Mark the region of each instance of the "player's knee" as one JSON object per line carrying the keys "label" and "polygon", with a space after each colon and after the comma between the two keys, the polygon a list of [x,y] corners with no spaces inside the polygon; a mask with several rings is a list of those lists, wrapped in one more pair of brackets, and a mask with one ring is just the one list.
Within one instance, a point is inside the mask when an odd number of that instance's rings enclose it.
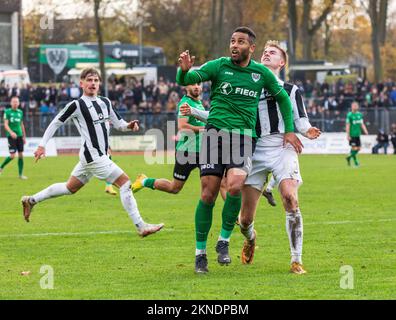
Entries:
{"label": "player's knee", "polygon": [[228,193],[232,196],[237,196],[241,193],[242,187],[242,185],[238,184],[233,184],[229,185],[228,189]]}
{"label": "player's knee", "polygon": [[289,193],[287,192],[282,195],[286,206],[289,208],[297,208],[298,206],[298,201],[296,195],[293,193]]}
{"label": "player's knee", "polygon": [[241,214],[239,218],[239,221],[242,226],[246,227],[250,226],[253,222],[253,217],[249,215],[243,214]]}
{"label": "player's knee", "polygon": [[10,157],[12,161],[15,157],[15,153],[11,153],[10,156]]}
{"label": "player's knee", "polygon": [[208,203],[214,203],[216,199],[216,195],[212,190],[204,189],[203,189],[201,194],[201,198],[203,202]]}

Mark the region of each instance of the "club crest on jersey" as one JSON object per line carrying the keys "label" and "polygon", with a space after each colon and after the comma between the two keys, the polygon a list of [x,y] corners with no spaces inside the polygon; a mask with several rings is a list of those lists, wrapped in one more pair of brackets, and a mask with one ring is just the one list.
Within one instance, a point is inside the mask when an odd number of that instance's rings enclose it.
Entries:
{"label": "club crest on jersey", "polygon": [[225,95],[229,95],[232,91],[233,89],[231,84],[227,82],[223,82],[220,86],[219,89],[221,93]]}
{"label": "club crest on jersey", "polygon": [[260,74],[256,73],[252,73],[252,78],[254,82],[258,82],[260,80],[261,76]]}

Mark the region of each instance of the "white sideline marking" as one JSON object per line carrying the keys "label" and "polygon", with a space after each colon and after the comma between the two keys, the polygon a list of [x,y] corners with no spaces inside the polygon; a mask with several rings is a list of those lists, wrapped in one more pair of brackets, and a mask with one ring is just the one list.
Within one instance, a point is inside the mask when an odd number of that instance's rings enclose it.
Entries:
{"label": "white sideline marking", "polygon": [[357,224],[377,222],[389,222],[396,221],[396,218],[392,218],[390,219],[386,219],[368,220],[358,220],[352,221],[354,220],[336,221],[318,222],[304,223],[304,225],[329,225],[348,224]]}
{"label": "white sideline marking", "polygon": [[[130,230],[115,230],[113,231],[103,231],[81,232],[70,232],[48,233],[43,233],[21,234],[8,234],[0,235],[0,238],[12,238],[35,237],[60,236],[84,236],[97,235],[120,234],[134,234],[137,232]],[[329,225],[350,224],[354,224],[382,222],[391,222],[396,221],[396,218],[390,219],[366,220],[357,220],[353,221],[349,220],[342,221],[338,221],[318,222],[304,223],[304,225]],[[164,228],[159,232],[168,231],[174,231],[174,229]]]}
{"label": "white sideline marking", "polygon": [[[70,232],[48,233],[43,233],[21,234],[8,234],[0,235],[0,238],[12,238],[33,237],[37,237],[58,236],[83,236],[98,235],[119,234],[138,234],[134,231],[128,230],[116,230],[112,231],[104,231],[82,232]],[[173,229],[163,229],[159,232],[168,231],[173,231]]]}

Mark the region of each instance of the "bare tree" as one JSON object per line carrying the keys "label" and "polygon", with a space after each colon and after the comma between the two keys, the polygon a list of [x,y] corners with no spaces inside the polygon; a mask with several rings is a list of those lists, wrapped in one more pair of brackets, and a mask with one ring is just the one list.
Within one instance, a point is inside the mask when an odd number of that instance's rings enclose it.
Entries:
{"label": "bare tree", "polygon": [[335,4],[336,0],[330,0],[318,18],[314,22],[311,18],[311,15],[313,0],[303,0],[303,8],[302,25],[301,40],[303,44],[303,60],[312,60],[312,46],[314,37],[316,33],[320,28],[327,17],[331,12]]}
{"label": "bare tree", "polygon": [[387,18],[388,0],[369,0],[368,7],[365,1],[361,1],[361,3],[365,8],[370,18],[371,26],[372,30],[371,35],[371,41],[373,58],[374,66],[374,77],[376,82],[380,82],[383,77],[383,69],[381,55],[381,46],[385,45],[386,37],[386,26]]}
{"label": "bare tree", "polygon": [[296,42],[298,35],[298,20],[297,11],[296,0],[288,0],[288,11],[289,29],[289,33],[288,37],[289,39],[288,44],[289,48],[288,49],[291,62],[294,62],[296,59]]}
{"label": "bare tree", "polygon": [[108,94],[107,79],[105,65],[104,45],[103,42],[103,34],[101,26],[101,20],[100,22],[99,12],[102,0],[94,0],[94,9],[95,21],[97,40],[98,44],[99,56],[99,61],[100,69],[102,80],[103,87],[106,97]]}

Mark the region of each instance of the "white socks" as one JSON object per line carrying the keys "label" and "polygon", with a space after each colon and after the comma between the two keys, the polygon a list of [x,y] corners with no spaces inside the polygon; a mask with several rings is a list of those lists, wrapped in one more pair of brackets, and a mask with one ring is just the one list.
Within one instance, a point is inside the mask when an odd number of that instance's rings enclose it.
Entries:
{"label": "white socks", "polygon": [[276,186],[277,183],[272,174],[270,180],[268,183],[266,189],[267,192],[272,192],[272,191]]}
{"label": "white socks", "polygon": [[67,183],[56,183],[41,191],[34,195],[30,198],[32,202],[32,203],[36,203],[41,202],[48,199],[57,197],[65,195],[71,195],[72,193],[67,189],[66,184]]}
{"label": "white socks", "polygon": [[245,227],[241,222],[240,224],[240,228],[241,232],[245,237],[248,240],[253,240],[254,236],[254,222],[247,227]]}
{"label": "white socks", "polygon": [[303,221],[300,210],[298,208],[296,213],[286,212],[286,231],[288,235],[290,245],[291,255],[291,262],[297,262],[302,264],[302,257],[303,235]]}
{"label": "white socks", "polygon": [[206,254],[206,249],[196,249],[196,251],[195,255],[198,256],[196,255]]}
{"label": "white socks", "polygon": [[138,228],[144,225],[144,222],[138,210],[136,201],[132,193],[131,188],[131,182],[129,181],[120,187],[120,197],[124,208],[128,213],[133,222]]}

